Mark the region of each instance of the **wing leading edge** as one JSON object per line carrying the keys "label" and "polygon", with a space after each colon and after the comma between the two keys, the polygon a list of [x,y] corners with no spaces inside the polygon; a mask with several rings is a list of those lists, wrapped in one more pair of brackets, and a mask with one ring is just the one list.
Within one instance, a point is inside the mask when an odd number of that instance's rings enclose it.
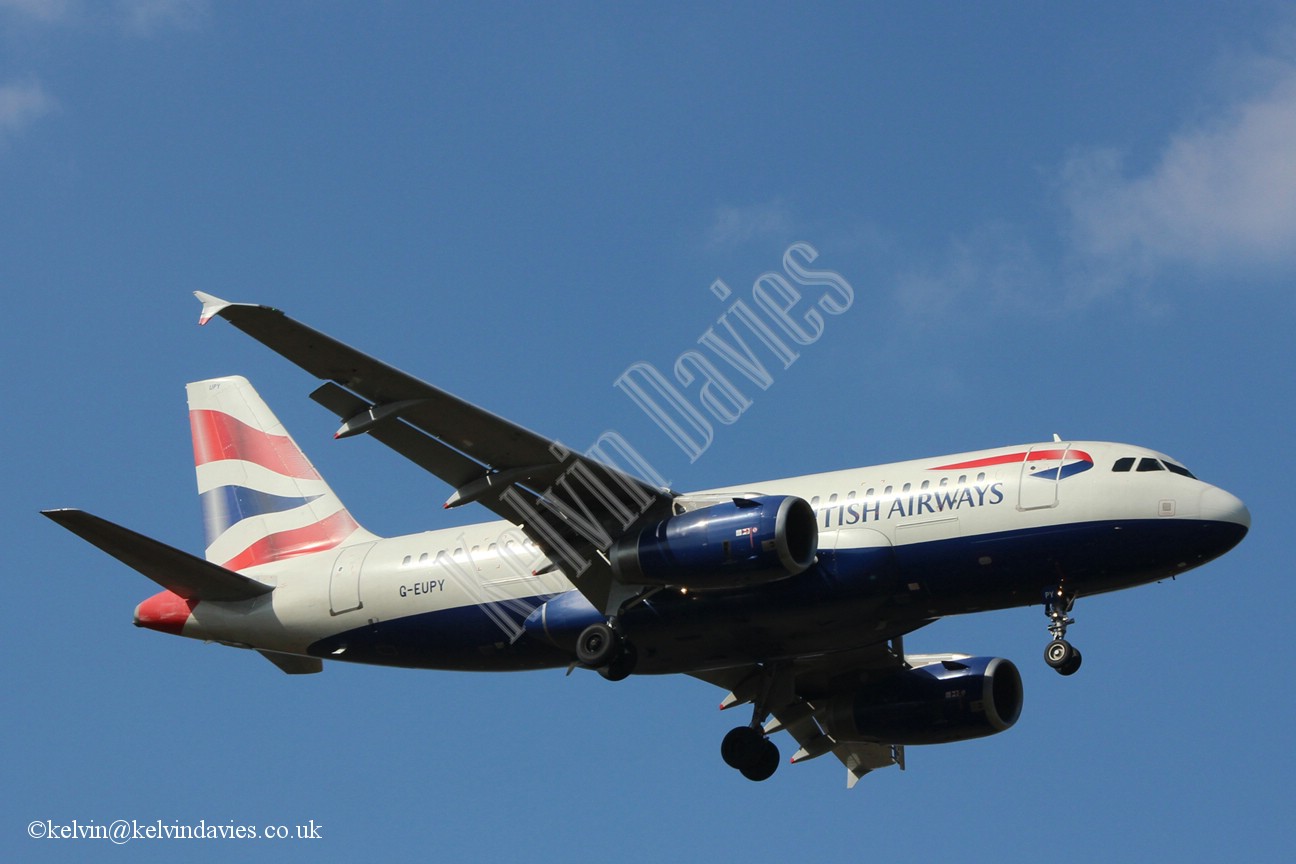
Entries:
{"label": "wing leading edge", "polygon": [[386,364],[264,305],[233,303],[195,291],[202,304],[201,325],[218,316],[326,383],[310,394],[312,399],[336,414],[342,422],[335,438],[368,434],[454,487],[446,508],[477,502],[518,526],[597,608],[611,614],[634,590],[617,584],[605,554],[617,539],[650,522],[669,515],[674,493],[652,486],[616,468],[567,448]]}

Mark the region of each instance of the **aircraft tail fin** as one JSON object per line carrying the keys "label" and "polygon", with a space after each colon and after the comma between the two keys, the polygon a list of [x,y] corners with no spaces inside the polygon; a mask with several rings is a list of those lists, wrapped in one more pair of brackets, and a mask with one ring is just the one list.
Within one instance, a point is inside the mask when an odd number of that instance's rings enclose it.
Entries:
{"label": "aircraft tail fin", "polygon": [[248,381],[238,375],[189,383],[187,390],[195,463],[205,531],[207,560],[234,571],[276,561],[377,539],[358,524]]}

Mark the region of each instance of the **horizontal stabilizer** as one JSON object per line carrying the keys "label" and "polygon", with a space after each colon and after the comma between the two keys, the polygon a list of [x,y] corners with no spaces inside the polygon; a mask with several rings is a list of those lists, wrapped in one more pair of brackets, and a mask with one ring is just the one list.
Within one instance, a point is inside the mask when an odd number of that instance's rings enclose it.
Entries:
{"label": "horizontal stabilizer", "polygon": [[250,599],[273,591],[272,587],[78,509],[41,510],[47,517],[182,598],[195,600],[230,601]]}

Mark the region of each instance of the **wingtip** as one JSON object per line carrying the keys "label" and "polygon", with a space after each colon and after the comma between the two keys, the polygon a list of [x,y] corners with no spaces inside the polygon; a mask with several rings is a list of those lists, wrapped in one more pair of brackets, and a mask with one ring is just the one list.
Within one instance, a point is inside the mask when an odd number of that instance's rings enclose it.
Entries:
{"label": "wingtip", "polygon": [[199,322],[200,326],[206,324],[223,310],[232,304],[228,301],[200,291],[194,291],[194,296],[203,304]]}

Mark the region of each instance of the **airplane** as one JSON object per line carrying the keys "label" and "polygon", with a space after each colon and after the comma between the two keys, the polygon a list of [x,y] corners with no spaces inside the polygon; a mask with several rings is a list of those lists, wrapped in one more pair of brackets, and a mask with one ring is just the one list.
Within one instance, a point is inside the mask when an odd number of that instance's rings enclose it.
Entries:
{"label": "airplane", "polygon": [[1009,659],[961,654],[905,654],[904,636],[944,616],[1041,604],[1048,618],[1045,662],[1064,676],[1077,672],[1082,655],[1066,638],[1077,598],[1163,580],[1209,562],[1236,546],[1250,529],[1250,513],[1236,496],[1199,480],[1178,462],[1147,448],[1108,442],[1055,440],[685,493],[649,483],[609,460],[578,453],[368,356],[268,306],[228,302],[198,291],[202,325],[220,317],[325,382],[310,397],[340,417],[339,439],[368,434],[450,485],[447,509],[478,502],[500,520],[385,539],[362,528],[244,377],[194,381],[186,389],[207,546],[201,558],[78,509],[46,510],[44,515],[151,579],[163,588],[134,609],[137,627],[257,651],[289,675],[320,672],[325,660],[429,669],[479,670],[590,669],[613,681],[636,675],[684,673],[727,690],[721,709],[750,705],[750,718],[723,737],[720,756],[749,780],[765,781],[782,761],[772,735],[786,730],[798,745],[792,764],[831,753],[846,766],[848,788],[873,769],[905,764],[905,746],[946,743],[996,734],[1015,725],[1024,702],[1021,674]]}

